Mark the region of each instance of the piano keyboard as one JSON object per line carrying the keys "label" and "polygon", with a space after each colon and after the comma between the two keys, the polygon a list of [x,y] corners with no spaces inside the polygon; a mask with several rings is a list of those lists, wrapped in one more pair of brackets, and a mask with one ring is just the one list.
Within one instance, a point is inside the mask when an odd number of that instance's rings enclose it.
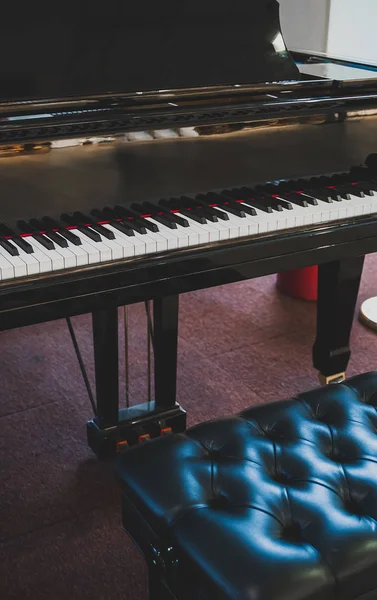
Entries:
{"label": "piano keyboard", "polygon": [[249,238],[262,234],[303,227],[377,213],[377,181],[351,181],[345,176],[334,176],[259,186],[252,189],[246,187],[152,202],[94,209],[88,215],[78,212],[61,215],[58,220],[47,216],[28,220],[19,220],[15,226],[0,222],[0,280],[4,281],[46,273],[59,271],[191,247],[197,247],[226,240]]}

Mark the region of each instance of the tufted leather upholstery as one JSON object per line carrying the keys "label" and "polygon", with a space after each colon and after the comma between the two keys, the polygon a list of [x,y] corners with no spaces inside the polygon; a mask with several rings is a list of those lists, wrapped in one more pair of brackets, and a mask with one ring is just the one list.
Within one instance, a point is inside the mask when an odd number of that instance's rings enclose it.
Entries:
{"label": "tufted leather upholstery", "polygon": [[244,600],[331,600],[377,599],[377,373],[370,373],[350,379],[345,383],[308,392],[290,400],[253,408],[234,417],[203,423],[182,434],[162,438],[131,450],[119,460],[118,473],[124,493],[124,503],[132,505],[155,538],[173,547],[182,568],[181,576],[190,573],[189,584],[195,587],[195,578],[201,581],[209,599]]}

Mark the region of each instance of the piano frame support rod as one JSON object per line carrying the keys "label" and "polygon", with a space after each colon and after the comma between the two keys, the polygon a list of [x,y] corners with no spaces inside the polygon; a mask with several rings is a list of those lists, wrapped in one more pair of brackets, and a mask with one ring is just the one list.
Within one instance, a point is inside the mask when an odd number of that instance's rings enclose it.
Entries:
{"label": "piano frame support rod", "polygon": [[97,414],[97,407],[86,370],[79,347],[73,325],[70,317],[67,317],[66,320],[69,331],[80,368],[84,381],[92,408],[95,415]]}

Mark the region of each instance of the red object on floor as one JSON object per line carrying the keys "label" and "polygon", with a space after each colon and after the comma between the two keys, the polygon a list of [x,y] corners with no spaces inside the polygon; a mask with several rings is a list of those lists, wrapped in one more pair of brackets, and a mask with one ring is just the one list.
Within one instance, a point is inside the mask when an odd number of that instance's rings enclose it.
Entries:
{"label": "red object on floor", "polygon": [[277,286],[282,292],[292,297],[310,301],[317,301],[318,269],[317,265],[312,267],[277,274]]}

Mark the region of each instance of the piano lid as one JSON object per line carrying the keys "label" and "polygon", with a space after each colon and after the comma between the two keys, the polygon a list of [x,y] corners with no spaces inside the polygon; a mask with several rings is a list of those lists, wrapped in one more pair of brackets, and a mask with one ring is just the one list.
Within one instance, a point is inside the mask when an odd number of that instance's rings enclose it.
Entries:
{"label": "piano lid", "polygon": [[300,80],[300,74],[285,45],[280,25],[278,0],[136,0],[108,0],[97,2],[86,0],[65,0],[60,10],[51,10],[51,3],[46,0],[7,4],[7,17],[0,21],[0,52],[3,59],[0,66],[0,101],[76,97],[107,93],[113,94],[139,91],[184,88],[218,85]]}

